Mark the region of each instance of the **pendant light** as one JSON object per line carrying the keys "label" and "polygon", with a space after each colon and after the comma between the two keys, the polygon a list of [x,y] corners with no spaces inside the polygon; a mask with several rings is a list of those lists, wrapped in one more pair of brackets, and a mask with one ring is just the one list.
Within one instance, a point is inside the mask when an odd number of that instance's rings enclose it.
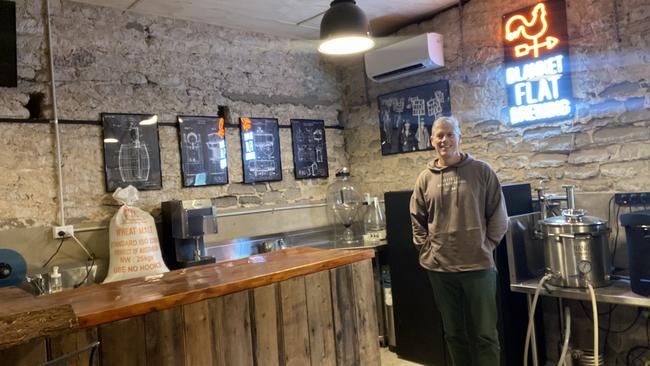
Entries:
{"label": "pendant light", "polygon": [[318,49],[320,53],[335,55],[341,55],[352,54],[366,51],[374,46],[374,42],[370,36],[370,28],[368,19],[363,12],[356,4],[355,0],[335,0],[331,2],[330,7],[325,13],[322,19],[320,27],[320,35],[321,43]]}

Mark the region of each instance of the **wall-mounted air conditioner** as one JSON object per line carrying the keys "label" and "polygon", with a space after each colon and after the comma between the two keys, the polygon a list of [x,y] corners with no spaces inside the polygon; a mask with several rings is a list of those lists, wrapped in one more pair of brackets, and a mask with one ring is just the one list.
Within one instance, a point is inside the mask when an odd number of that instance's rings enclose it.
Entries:
{"label": "wall-mounted air conditioner", "polygon": [[443,39],[442,35],[435,33],[426,33],[365,53],[365,63],[367,76],[377,82],[384,82],[415,74],[429,70],[433,70],[444,66],[443,47]]}

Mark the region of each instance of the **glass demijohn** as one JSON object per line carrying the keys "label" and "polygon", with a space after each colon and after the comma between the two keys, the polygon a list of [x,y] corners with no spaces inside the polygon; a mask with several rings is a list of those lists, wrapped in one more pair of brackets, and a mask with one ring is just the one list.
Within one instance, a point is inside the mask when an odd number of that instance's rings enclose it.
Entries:
{"label": "glass demijohn", "polygon": [[337,180],[328,187],[327,202],[328,208],[330,215],[336,223],[342,224],[345,228],[342,235],[337,235],[337,240],[345,244],[353,244],[358,242],[359,238],[353,229],[353,225],[365,210],[363,198],[358,188],[349,180],[350,174],[348,168],[344,167],[340,171],[336,173]]}

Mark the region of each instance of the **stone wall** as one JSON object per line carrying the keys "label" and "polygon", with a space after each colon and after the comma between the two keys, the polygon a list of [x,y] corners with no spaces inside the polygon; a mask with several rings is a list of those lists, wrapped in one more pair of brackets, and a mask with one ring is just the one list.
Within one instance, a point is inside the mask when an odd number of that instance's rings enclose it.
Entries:
{"label": "stone wall", "polygon": [[[288,127],[291,118],[322,119],[327,126],[338,126],[342,99],[335,66],[322,60],[311,43],[228,29],[212,25],[134,14],[62,0],[51,0],[52,39],[59,120],[92,121],[88,124],[60,124],[64,180],[64,203],[66,224],[73,224],[79,238],[104,261],[108,256],[106,223],[119,208],[105,188],[102,129],[98,122],[102,112],[157,113],[161,122],[174,122],[177,115],[217,115],[219,105],[227,108],[227,123],[238,124],[238,117],[276,117],[281,126]],[[52,238],[51,226],[59,223],[54,128],[46,123],[0,123],[2,173],[0,177],[0,247],[18,250],[36,272],[59,245]],[[230,184],[219,186],[182,188],[177,127],[160,125],[159,129],[163,190],[143,191],[137,205],[159,216],[160,201],[175,199],[213,198],[219,212],[247,210],[262,206],[289,206],[323,202],[336,170],[347,164],[342,130],[326,128],[330,179],[294,180],[290,128],[280,128],[283,181],[242,185],[241,152],[238,127],[226,128]],[[18,88],[0,88],[0,119],[53,118],[46,36],[45,1],[16,0],[17,16]],[[265,214],[250,214],[219,219],[220,234],[211,236],[210,242],[327,225],[326,214],[323,206]],[[85,261],[85,253],[69,239],[51,263],[66,265]]]}
{"label": "stone wall", "polygon": [[568,1],[567,10],[571,63],[576,114],[572,120],[512,128],[504,117],[507,104],[500,25],[501,15],[532,4],[533,1],[470,1],[462,10],[462,33],[459,26],[459,9],[453,8],[428,21],[402,29],[396,36],[403,36],[431,31],[443,34],[446,68],[383,84],[368,81],[365,91],[361,59],[350,61],[344,76],[346,144],[353,173],[359,176],[364,190],[377,194],[390,190],[410,188],[419,172],[433,155],[431,151],[387,156],[381,156],[376,97],[381,94],[444,79],[450,80],[452,112],[461,120],[464,150],[492,164],[503,182],[528,182],[536,184],[541,179],[549,179],[548,187],[558,190],[562,184],[576,184],[582,192],[646,191],[645,184],[650,178],[650,55],[650,10],[646,2],[639,0],[613,1]]}
{"label": "stone wall", "polygon": [[[446,68],[387,83],[364,82],[362,59],[349,60],[343,75],[345,136],[352,173],[358,176],[363,190],[381,196],[385,191],[411,189],[418,174],[433,155],[432,151],[381,156],[377,95],[444,79],[450,81],[452,113],[461,121],[464,150],[491,164],[503,182],[528,182],[538,187],[540,179],[547,179],[549,191],[560,193],[563,184],[576,184],[580,193],[578,199],[595,213],[607,213],[607,202],[614,191],[647,191],[650,178],[650,5],[644,0],[567,1],[567,11],[571,64],[576,113],[572,120],[518,127],[509,126],[505,112],[507,101],[500,27],[502,15],[536,3],[532,0],[522,1],[491,0],[487,1],[469,1],[461,10],[453,8],[423,22],[403,28],[394,37],[400,37],[433,31],[443,35]],[[614,364],[616,355],[622,362],[629,347],[645,343],[644,318],[627,333],[611,333],[607,347],[608,363]],[[574,327],[580,348],[590,347],[588,333],[591,327],[579,308],[571,314],[584,326]],[[636,315],[636,308],[622,307],[612,315],[611,329],[624,329]],[[548,328],[547,349],[551,358],[557,360],[557,330]],[[545,306],[549,324],[556,322],[556,306]],[[624,263],[626,258],[617,256],[618,262]]]}
{"label": "stone wall", "polygon": [[[194,115],[216,115],[218,106],[227,106],[230,118],[227,122],[238,124],[238,117],[276,117],[282,126],[288,126],[290,118],[324,119],[327,126],[337,125],[341,99],[335,68],[321,60],[312,44],[269,36],[226,29],[212,25],[155,17],[149,17],[65,1],[51,1],[52,32],[59,119],[99,121],[101,112],[157,113],[162,122],[174,122],[177,114]],[[195,188],[182,188],[177,131],[175,127],[159,126],[163,190],[143,192],[139,206],[156,213],[161,201],[170,199],[215,198],[219,208],[231,208],[324,201],[328,179],[294,180],[290,128],[280,128],[283,180],[279,182],[242,185],[241,153],[238,127],[227,129],[229,185]],[[30,123],[4,124],[0,132],[4,145],[0,150],[0,158],[6,164],[0,179],[0,230],[50,225],[58,221],[56,166],[53,128],[46,124]],[[105,192],[101,125],[61,124],[61,135],[65,184],[64,196],[66,221],[74,224],[107,220],[117,210],[110,194]],[[18,88],[0,88],[0,118],[30,118],[29,104],[38,106],[32,117],[51,118],[52,112],[45,30],[45,1],[17,0]],[[346,162],[342,130],[326,129],[330,176]]]}

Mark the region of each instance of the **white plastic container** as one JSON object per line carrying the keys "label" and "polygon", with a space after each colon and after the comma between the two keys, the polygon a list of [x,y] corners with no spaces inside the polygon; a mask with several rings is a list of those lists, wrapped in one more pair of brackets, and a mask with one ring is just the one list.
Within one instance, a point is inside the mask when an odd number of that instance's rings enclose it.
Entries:
{"label": "white plastic container", "polygon": [[58,266],[54,266],[52,267],[52,271],[50,274],[50,292],[52,293],[61,292],[63,289],[61,274],[59,271],[59,267]]}

